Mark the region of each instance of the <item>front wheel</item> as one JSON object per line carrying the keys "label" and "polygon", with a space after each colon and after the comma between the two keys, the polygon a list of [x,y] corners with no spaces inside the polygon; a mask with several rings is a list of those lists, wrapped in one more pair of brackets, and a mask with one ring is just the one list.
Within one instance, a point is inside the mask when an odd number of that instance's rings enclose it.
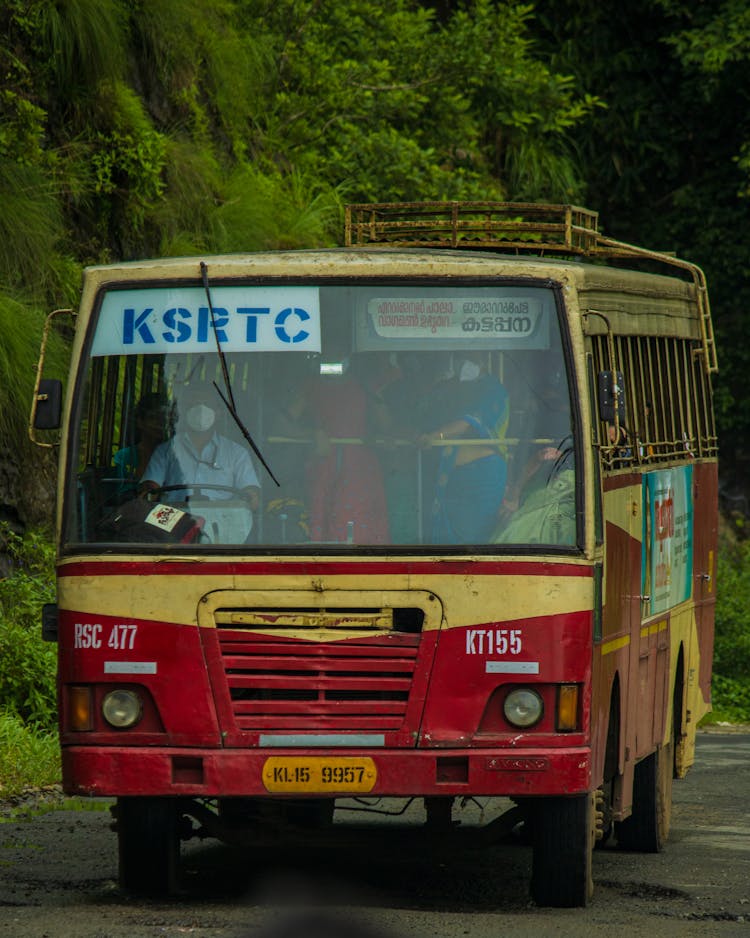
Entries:
{"label": "front wheel", "polygon": [[561,907],[584,907],[593,894],[592,857],[595,832],[594,792],[570,797],[555,797],[542,799],[534,806],[533,821],[533,850],[531,891],[533,900],[540,906]]}
{"label": "front wheel", "polygon": [[132,894],[153,897],[169,895],[176,890],[178,883],[180,850],[179,827],[180,815],[176,804],[172,798],[129,797],[118,799],[116,811],[116,828],[118,839],[119,863],[119,881],[122,888]]}

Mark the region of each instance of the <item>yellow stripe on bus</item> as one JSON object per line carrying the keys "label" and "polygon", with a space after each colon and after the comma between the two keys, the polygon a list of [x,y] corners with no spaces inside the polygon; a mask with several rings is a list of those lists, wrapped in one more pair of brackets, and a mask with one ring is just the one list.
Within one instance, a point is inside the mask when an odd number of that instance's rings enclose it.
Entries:
{"label": "yellow stripe on bus", "polygon": [[260,608],[319,608],[321,593],[329,591],[334,595],[351,592],[350,607],[378,607],[383,605],[382,592],[398,592],[401,605],[408,603],[408,595],[417,590],[438,596],[446,611],[425,621],[425,630],[472,626],[479,620],[517,621],[527,618],[532,597],[536,617],[580,613],[590,604],[591,578],[586,576],[544,575],[446,575],[434,572],[361,575],[339,573],[302,576],[279,565],[278,575],[233,573],[228,562],[226,573],[200,576],[200,563],[190,567],[190,575],[181,578],[178,591],[173,588],[174,574],[160,574],[156,564],[152,576],[119,575],[116,568],[99,576],[65,577],[62,565],[58,599],[61,608],[93,616],[101,614],[102,610],[124,622],[139,619],[190,625],[207,624],[197,611],[205,609],[204,597],[224,591],[237,597],[235,602],[241,604],[239,593],[255,593]]}
{"label": "yellow stripe on bus", "polygon": [[630,643],[630,636],[626,635],[608,642],[601,646],[601,654],[604,655],[614,652],[626,646]]}
{"label": "yellow stripe on bus", "polygon": [[640,633],[641,638],[644,638],[650,635],[656,634],[667,629],[668,625],[667,620],[662,620],[658,622],[641,628]]}

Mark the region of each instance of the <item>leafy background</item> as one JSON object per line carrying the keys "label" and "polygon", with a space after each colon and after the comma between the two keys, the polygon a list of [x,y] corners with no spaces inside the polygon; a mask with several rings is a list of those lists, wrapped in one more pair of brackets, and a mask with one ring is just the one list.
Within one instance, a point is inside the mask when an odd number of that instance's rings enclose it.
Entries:
{"label": "leafy background", "polygon": [[[43,313],[53,306],[76,305],[82,265],[151,256],[330,245],[340,241],[344,201],[476,198],[576,202],[597,209],[606,234],[685,256],[705,267],[711,289],[722,369],[716,388],[721,433],[722,489],[728,498],[744,498],[750,412],[742,406],[750,356],[744,321],[750,290],[745,273],[750,252],[750,112],[749,101],[750,18],[739,0],[706,0],[700,4],[670,0],[553,0],[536,6],[500,0],[169,0],[4,0],[0,7],[0,319],[5,351],[0,356],[0,442],[24,446],[26,405]],[[39,503],[38,493],[15,492],[0,472],[0,502],[27,522]]]}

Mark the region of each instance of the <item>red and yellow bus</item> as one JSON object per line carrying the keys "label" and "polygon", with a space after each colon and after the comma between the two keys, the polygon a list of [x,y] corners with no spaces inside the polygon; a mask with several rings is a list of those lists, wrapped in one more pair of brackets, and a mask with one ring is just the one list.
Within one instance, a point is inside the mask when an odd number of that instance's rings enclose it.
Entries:
{"label": "red and yellow bus", "polygon": [[59,646],[60,735],[66,793],[115,798],[121,883],[133,892],[169,891],[179,875],[180,841],[198,833],[236,842],[272,825],[330,824],[338,798],[423,798],[429,825],[451,837],[463,797],[509,798],[505,828],[523,824],[532,842],[531,894],[539,905],[584,905],[591,894],[593,845],[612,836],[625,850],[658,851],[668,835],[672,779],[683,776],[693,762],[696,724],[710,707],[717,508],[717,444],[710,396],[715,350],[704,277],[695,265],[603,237],[596,213],[570,206],[500,203],[414,203],[349,206],[344,248],[135,262],[86,269],[66,394],[39,370],[31,433],[60,426],[58,599],[45,615],[45,634]]}

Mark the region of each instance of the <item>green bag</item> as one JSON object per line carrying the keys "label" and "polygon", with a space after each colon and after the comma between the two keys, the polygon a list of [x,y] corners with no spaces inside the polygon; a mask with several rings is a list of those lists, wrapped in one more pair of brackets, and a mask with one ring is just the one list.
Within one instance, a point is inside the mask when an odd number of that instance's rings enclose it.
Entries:
{"label": "green bag", "polygon": [[575,493],[575,474],[573,470],[562,470],[545,486],[530,493],[510,519],[497,527],[492,538],[492,543],[574,545],[576,540]]}

